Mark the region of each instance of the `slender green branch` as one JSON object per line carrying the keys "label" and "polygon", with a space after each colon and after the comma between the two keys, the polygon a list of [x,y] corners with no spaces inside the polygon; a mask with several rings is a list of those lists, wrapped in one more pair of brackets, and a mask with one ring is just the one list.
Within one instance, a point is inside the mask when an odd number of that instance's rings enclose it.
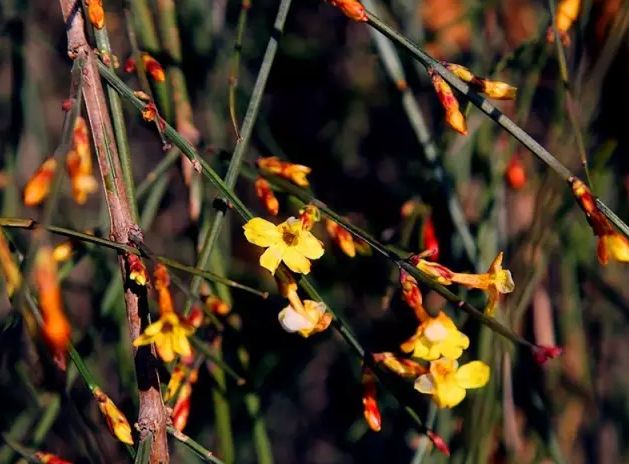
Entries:
{"label": "slender green branch", "polygon": [[208,359],[212,362],[219,366],[236,381],[238,385],[243,385],[246,383],[246,379],[241,376],[237,373],[221,358],[217,357],[207,345],[201,340],[195,336],[191,336],[190,340],[193,346]]}
{"label": "slender green branch", "polygon": [[[407,82],[400,58],[390,40],[374,29],[370,30],[372,39],[376,46],[386,72],[402,96],[402,103],[410,124],[419,142],[430,165],[433,175],[445,196],[451,219],[454,226],[461,238],[468,260],[477,267],[477,251],[473,236],[470,231],[461,205],[445,173],[441,162],[438,157],[438,150],[433,138],[430,133],[421,109]],[[362,0],[366,8],[376,10],[381,4],[376,4],[376,0]]]}
{"label": "slender green branch", "polygon": [[[479,94],[455,76],[438,61],[421,49],[406,37],[384,22],[367,10],[368,25],[376,29],[401,47],[405,49],[417,60],[428,69],[432,69],[440,75],[453,87],[464,95],[470,102],[498,124],[562,178],[567,181],[574,174],[521,128]],[[629,227],[615,215],[609,214],[610,210],[606,207],[601,209],[610,221],[629,238]]]}
{"label": "slender green branch", "polygon": [[[138,221],[138,210],[134,184],[130,149],[123,109],[120,98],[113,88],[107,85],[107,97],[111,111],[112,121],[122,173],[125,183],[132,217],[135,223]],[[115,69],[115,58],[113,54],[106,24],[100,29],[94,27],[93,29],[98,50],[101,57],[109,66],[113,72]]]}
{"label": "slender green branch", "polygon": [[205,462],[216,464],[225,464],[211,452],[188,436],[179,431],[171,426],[167,426],[167,432],[172,436],[179,442],[191,450],[201,459]]}
{"label": "slender green branch", "polygon": [[237,138],[240,139],[240,133],[238,125],[238,121],[236,111],[236,91],[238,84],[240,61],[242,53],[244,33],[246,29],[246,27],[248,12],[251,7],[251,0],[242,0],[241,9],[238,19],[236,40],[234,45],[234,49],[232,59],[231,72],[229,80],[229,105],[230,115]]}
{"label": "slender green branch", "polygon": [[[322,209],[324,213],[350,231],[364,240],[379,252],[406,270],[414,277],[420,280],[463,310],[512,341],[531,348],[535,346],[470,305],[407,262],[366,233],[360,229],[349,223],[337,214],[330,210],[322,203],[317,200],[312,202]],[[222,181],[218,175],[196,152],[193,147],[170,126],[166,123],[166,133],[175,146],[179,147],[186,156],[201,167],[202,171],[208,178],[228,199],[244,221],[250,220],[253,215],[227,185]],[[133,91],[121,81],[105,66],[101,64],[99,68],[101,75],[117,89],[124,97],[128,99],[141,111],[144,107],[144,103],[133,95]],[[309,202],[314,199],[305,191],[281,179],[264,175],[272,182],[304,202]]]}
{"label": "slender green branch", "polygon": [[[167,267],[198,276],[225,286],[240,289],[264,298],[268,298],[268,293],[260,291],[214,273],[183,264],[169,258],[161,256],[155,257]],[[143,254],[137,248],[80,232],[67,229],[55,226],[50,226],[46,228],[51,233],[68,237],[101,246],[121,252],[126,252],[138,255]],[[0,227],[15,228],[31,230],[43,227],[38,223],[31,219],[7,218],[0,217]]]}
{"label": "slender green branch", "polygon": [[[253,217],[247,208],[242,202],[225,183],[217,173],[211,168],[209,164],[202,159],[191,144],[169,124],[165,123],[164,133],[175,146],[179,148],[186,157],[192,161],[194,166],[202,171],[203,173],[210,181],[228,200],[230,208],[234,208],[243,218],[248,219]],[[102,63],[99,63],[99,70],[103,78],[117,90],[121,95],[135,106],[138,110],[143,111],[147,104],[134,95],[134,91],[123,82]]]}
{"label": "slender green branch", "polygon": [[573,129],[580,157],[581,163],[585,173],[587,182],[591,189],[593,189],[590,173],[587,160],[587,154],[583,137],[578,118],[575,112],[575,104],[574,97],[570,83],[569,73],[567,63],[565,51],[556,23],[556,10],[554,0],[548,0],[548,3],[551,16],[551,21],[554,34],[557,56],[559,64],[560,74],[566,93],[566,107],[571,125]]}
{"label": "slender green branch", "polygon": [[[234,188],[252,135],[253,129],[262,100],[268,79],[278,48],[278,36],[282,34],[292,0],[282,0],[279,7],[274,24],[273,31],[269,40],[244,119],[241,135],[238,140],[225,177],[225,186],[230,189]],[[212,219],[209,232],[206,237],[198,257],[197,266],[202,269],[206,267],[214,245],[220,233],[227,209],[218,207]],[[193,277],[190,287],[193,293],[197,293],[200,287],[201,280]]]}

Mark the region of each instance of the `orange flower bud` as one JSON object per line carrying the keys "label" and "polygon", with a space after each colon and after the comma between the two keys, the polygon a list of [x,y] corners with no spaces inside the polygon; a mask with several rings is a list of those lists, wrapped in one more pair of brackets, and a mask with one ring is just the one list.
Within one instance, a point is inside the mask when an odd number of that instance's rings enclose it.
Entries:
{"label": "orange flower bud", "polygon": [[381,415],[376,400],[376,392],[375,377],[372,371],[368,368],[364,367],[362,376],[363,394],[364,416],[368,425],[373,431],[378,432],[381,430]]}
{"label": "orange flower bud", "polygon": [[[455,275],[455,273],[446,267],[438,263],[427,261],[420,256],[426,256],[426,254],[421,254],[419,255],[414,255],[409,258],[410,262],[415,265],[418,269],[432,277],[439,283],[443,285],[448,285],[452,284],[452,279]],[[427,253],[432,255],[432,252]]]}
{"label": "orange flower bud", "polygon": [[461,65],[453,63],[445,62],[441,62],[445,67],[457,77],[461,80],[469,84],[475,81],[476,77],[469,69]]}
{"label": "orange flower bud", "polygon": [[299,218],[302,223],[303,230],[310,231],[314,226],[315,222],[319,222],[321,219],[321,214],[318,208],[314,205],[307,205],[299,211]]}
{"label": "orange flower bud", "polygon": [[517,88],[506,83],[498,81],[494,81],[484,78],[480,78],[477,85],[480,92],[484,94],[489,98],[499,100],[513,100],[516,98]]}
{"label": "orange flower bud", "polygon": [[365,22],[368,20],[366,12],[364,7],[359,1],[355,0],[328,0],[331,5],[336,7],[340,9],[347,17],[355,21]]}
{"label": "orange flower bud", "polygon": [[44,340],[53,354],[60,367],[65,368],[66,351],[71,332],[71,328],[63,311],[61,292],[57,276],[57,265],[53,257],[52,248],[48,245],[44,245],[37,252],[34,270],[34,282],[38,292],[42,318],[42,335]]}
{"label": "orange flower bud", "polygon": [[127,419],[124,414],[120,411],[110,398],[98,388],[94,388],[93,394],[98,403],[99,408],[105,419],[112,435],[122,442],[131,445],[134,443],[131,433],[131,428]]}
{"label": "orange flower bud", "polygon": [[255,182],[255,187],[256,193],[258,197],[261,201],[264,206],[269,213],[274,216],[278,214],[279,208],[279,203],[273,192],[269,183],[267,180],[261,177],[258,177]]}
{"label": "orange flower bud", "polygon": [[509,100],[515,99],[517,88],[505,83],[497,81],[493,81],[485,78],[481,78],[473,74],[470,70],[463,66],[454,63],[442,62],[444,66],[460,79],[468,84],[491,99]]}
{"label": "orange flower bud", "polygon": [[183,364],[177,364],[174,369],[171,375],[164,397],[164,401],[168,401],[174,397],[180,389],[181,385],[186,378],[188,374],[189,370],[187,366]]}
{"label": "orange flower bud", "polygon": [[445,118],[447,123],[455,130],[463,135],[467,135],[467,127],[464,115],[461,113],[458,101],[455,96],[450,86],[438,73],[433,70],[428,70],[432,80],[433,86],[441,103],[445,110]]}
{"label": "orange flower bud", "polygon": [[188,421],[191,405],[192,385],[197,382],[198,375],[198,371],[194,370],[191,374],[188,381],[180,388],[177,400],[173,409],[173,427],[182,432]]}
{"label": "orange flower bud", "polygon": [[423,306],[423,298],[416,279],[405,270],[401,269],[400,271],[399,282],[402,290],[402,294],[405,301],[414,311],[419,321],[423,321],[430,317]]}
{"label": "orange flower bud", "polygon": [[[570,40],[568,32],[574,22],[577,18],[581,7],[581,0],[561,0],[558,5],[555,17],[555,22],[560,38],[560,39],[564,46],[570,45]],[[546,37],[548,43],[554,43],[555,38],[554,29],[552,26],[548,28]]]}
{"label": "orange flower bud", "polygon": [[592,228],[595,235],[599,238],[597,246],[597,254],[600,263],[604,265],[608,264],[610,256],[614,259],[623,262],[629,262],[629,241],[615,231],[612,225],[600,210],[596,204],[596,200],[590,189],[580,180],[575,177],[571,177],[568,182],[572,189],[577,203],[584,212],[589,223]]}
{"label": "orange flower bud", "polygon": [[6,284],[7,294],[10,298],[18,287],[21,285],[21,274],[14,260],[8,243],[0,227],[0,268],[5,279]]}
{"label": "orange flower bud", "polygon": [[526,171],[523,163],[521,159],[518,155],[513,155],[510,160],[506,169],[505,174],[506,179],[508,184],[511,188],[515,190],[519,190],[523,188],[526,184],[527,178]]}
{"label": "orange flower bud", "polygon": [[57,166],[57,161],[52,157],[48,157],[31,177],[26,186],[24,192],[24,204],[27,206],[34,206],[39,204],[47,197],[54,174]]}
{"label": "orange flower bud", "polygon": [[141,111],[143,119],[147,122],[153,122],[155,119],[157,115],[157,109],[154,103],[148,103],[142,111]]}
{"label": "orange flower bud", "polygon": [[335,222],[329,219],[326,219],[326,228],[330,236],[346,255],[353,258],[356,254],[356,250],[354,242],[353,237],[350,232]]}
{"label": "orange flower bud", "polygon": [[129,279],[135,283],[140,286],[146,286],[147,282],[149,281],[149,277],[146,268],[139,257],[137,255],[130,253],[126,253],[126,259],[129,271]]}
{"label": "orange flower bud", "polygon": [[432,216],[429,216],[424,225],[423,232],[423,246],[425,250],[431,251],[430,258],[432,260],[437,261],[439,256],[439,244],[436,235],[436,233]]}
{"label": "orange flower bud", "polygon": [[66,161],[66,167],[73,186],[73,196],[76,202],[81,205],[85,203],[89,194],[94,193],[98,188],[98,184],[92,173],[92,162],[88,128],[85,119],[79,116],[76,121],[75,127],[73,133],[73,149],[67,154]]}
{"label": "orange flower bud", "polygon": [[70,462],[65,460],[54,454],[46,452],[38,451],[33,454],[33,457],[41,463],[44,464],[71,464]]}
{"label": "orange flower bud", "polygon": [[161,83],[165,82],[166,78],[164,70],[159,62],[148,53],[144,52],[141,56],[142,56],[143,63],[148,74],[157,82]]}
{"label": "orange flower bud", "polygon": [[202,309],[198,306],[192,306],[190,313],[187,318],[186,322],[191,326],[195,328],[195,329],[201,327],[205,321],[205,315]]}
{"label": "orange flower bud", "polygon": [[95,28],[99,30],[103,28],[105,24],[105,14],[104,9],[102,4],[102,0],[86,0],[85,4],[86,3],[88,11],[88,17],[90,22]]}
{"label": "orange flower bud", "polygon": [[416,378],[428,372],[428,368],[421,365],[416,362],[409,359],[396,356],[392,353],[387,352],[383,353],[376,353],[372,356],[376,362],[381,363],[391,371],[402,377],[409,378]]}
{"label": "orange flower bud", "polygon": [[219,315],[224,316],[230,313],[231,308],[228,304],[217,297],[213,295],[208,295],[202,297],[205,304],[207,308],[214,313]]}
{"label": "orange flower bud", "polygon": [[264,158],[262,157],[258,159],[257,164],[259,168],[265,171],[288,180],[301,187],[306,187],[310,185],[306,177],[311,171],[311,168],[304,166],[281,161],[278,157],[272,157]]}

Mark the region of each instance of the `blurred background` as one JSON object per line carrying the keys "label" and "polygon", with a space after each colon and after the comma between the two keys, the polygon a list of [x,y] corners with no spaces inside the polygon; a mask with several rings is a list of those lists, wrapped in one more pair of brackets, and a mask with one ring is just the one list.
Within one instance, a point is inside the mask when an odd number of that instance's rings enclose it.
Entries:
{"label": "blurred background", "polygon": [[[464,137],[445,127],[443,111],[425,71],[404,52],[391,52],[400,59],[408,90],[386,70],[371,28],[349,20],[324,1],[304,0],[292,4],[246,158],[251,164],[260,156],[277,156],[311,167],[310,184],[318,199],[387,243],[415,253],[425,249],[425,224],[432,220],[440,250],[439,262],[460,273],[486,269],[499,251],[505,252],[504,268],[512,270],[517,290],[502,300],[498,319],[537,343],[562,346],[564,356],[540,368],[529,356],[451,308],[441,297],[424,289],[425,306],[445,309],[471,339],[470,358],[483,360],[493,368],[489,386],[471,393],[459,407],[435,413],[427,398],[410,390],[401,396],[447,441],[453,454],[449,459],[432,449],[394,398],[379,386],[382,431],[373,433],[363,420],[361,362],[333,330],[305,339],[282,331],[276,316],[285,304],[268,272],[257,266],[259,251],[244,240],[239,219],[232,216],[212,257],[210,269],[271,294],[266,300],[245,292],[216,289],[232,306],[231,320],[242,328],[236,336],[223,339],[223,358],[251,380],[241,387],[229,377],[217,382],[211,362],[204,363],[192,392],[190,417],[184,431],[227,463],[550,463],[629,463],[629,290],[623,283],[628,274],[623,264],[598,265],[595,237],[565,184],[475,108],[466,107],[469,135]],[[627,108],[629,104],[629,12],[623,0],[583,0],[565,51],[571,97],[562,79],[556,46],[545,41],[550,15],[547,2],[531,0],[389,0],[375,2],[374,11],[437,58],[465,65],[476,73],[518,86],[518,99],[496,105],[578,175],[583,174],[571,113],[583,139],[595,192],[626,222],[628,218]],[[60,6],[55,1],[0,1],[0,178],[2,217],[39,218],[43,210],[23,206],[22,191],[30,176],[60,143],[63,118],[61,103],[68,95],[71,67]],[[124,447],[111,436],[88,389],[70,365],[67,375],[57,371],[39,340],[31,338],[3,292],[0,301],[0,432],[32,449],[46,449],[74,463],[130,462]],[[193,112],[199,152],[223,175],[237,138],[229,114],[229,85],[240,4],[237,0],[177,0],[176,17],[183,51],[180,63],[169,52],[170,39],[162,34],[158,1],[148,1],[148,18],[132,3],[130,25],[142,47],[167,68],[181,65]],[[100,385],[133,423],[137,416],[137,391],[117,261],[113,251],[87,246],[64,265],[62,289],[75,344]],[[347,257],[318,224],[312,232],[326,244],[326,255],[314,265],[312,275],[323,295],[371,352],[392,351],[415,330],[413,314],[400,300],[394,267],[379,255]],[[139,200],[146,242],[153,251],[193,266],[198,242],[214,212],[211,205],[217,191],[203,181],[197,215],[178,159]],[[270,35],[279,1],[252,0],[244,35],[235,107],[241,121]],[[136,185],[166,156],[154,125],[147,124],[131,105],[124,104]],[[102,226],[101,235],[107,237],[108,219],[102,190],[81,207],[74,203],[68,182],[62,188],[53,224],[80,231]],[[113,51],[122,63],[132,54],[122,1],[103,1]],[[249,178],[242,177],[235,191],[256,214],[267,217]],[[172,93],[169,82],[152,88],[162,115],[173,122]],[[418,103],[429,141],[420,144],[405,95]],[[281,219],[297,214],[300,204],[278,192]],[[186,448],[172,442],[171,462],[200,462]],[[33,232],[8,230],[13,243],[25,250]],[[9,446],[1,445],[0,464],[21,459]],[[461,293],[478,308],[486,304],[482,291]],[[403,218],[400,208],[413,198],[419,213]],[[137,78],[119,68],[118,75],[134,89],[141,88]],[[452,203],[463,212],[463,222],[452,222]],[[183,308],[185,295],[173,290],[177,308]],[[265,435],[272,447],[263,451]]]}

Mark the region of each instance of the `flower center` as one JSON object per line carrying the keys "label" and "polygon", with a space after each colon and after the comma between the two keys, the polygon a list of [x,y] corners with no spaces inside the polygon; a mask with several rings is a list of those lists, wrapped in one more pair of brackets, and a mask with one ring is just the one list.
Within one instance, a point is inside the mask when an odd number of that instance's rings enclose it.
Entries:
{"label": "flower center", "polygon": [[293,233],[288,229],[285,229],[283,232],[282,238],[285,243],[289,246],[295,246],[297,243],[298,239],[298,235]]}
{"label": "flower center", "polygon": [[162,328],[162,333],[172,333],[174,329],[174,328],[173,324],[169,321],[167,321],[163,323]]}

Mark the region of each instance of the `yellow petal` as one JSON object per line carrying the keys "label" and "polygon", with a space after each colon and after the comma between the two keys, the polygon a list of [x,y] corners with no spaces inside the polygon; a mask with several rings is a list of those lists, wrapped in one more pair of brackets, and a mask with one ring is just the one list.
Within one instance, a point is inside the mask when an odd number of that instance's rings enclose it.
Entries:
{"label": "yellow petal", "polygon": [[147,345],[153,343],[155,337],[153,336],[149,336],[145,333],[143,333],[133,341],[133,346],[137,347]]}
{"label": "yellow petal", "polygon": [[466,397],[466,390],[454,382],[446,382],[441,384],[438,384],[433,396],[438,407],[443,408],[450,408],[457,405]]}
{"label": "yellow petal", "polygon": [[502,270],[503,252],[500,252],[491,264],[488,271],[489,274],[495,274]]}
{"label": "yellow petal", "polygon": [[250,243],[263,247],[268,247],[282,240],[282,236],[277,226],[272,223],[261,218],[254,218],[249,221],[242,227],[245,231],[245,236]]}
{"label": "yellow petal", "polygon": [[440,358],[440,351],[439,344],[431,343],[426,337],[422,336],[416,340],[415,345],[414,356],[423,359],[431,361]]}
{"label": "yellow petal", "polygon": [[440,344],[441,355],[447,358],[455,360],[461,356],[463,352],[463,347],[455,343],[452,343],[449,339]]}
{"label": "yellow petal", "polygon": [[171,336],[164,336],[160,342],[155,343],[159,357],[165,362],[168,363],[173,361],[175,357],[173,346],[173,341]]}
{"label": "yellow petal", "polygon": [[188,339],[185,333],[182,329],[178,328],[175,332],[173,338],[173,350],[178,354],[187,357],[192,354],[192,350]]}
{"label": "yellow petal", "polygon": [[312,259],[319,259],[324,253],[323,247],[319,241],[311,232],[307,231],[302,231],[299,238],[298,242],[295,248],[298,252],[307,258]]}
{"label": "yellow petal", "polygon": [[311,264],[309,260],[305,256],[300,253],[293,247],[288,247],[284,253],[283,260],[287,267],[294,272],[305,274],[307,274],[310,272]]}
{"label": "yellow petal", "polygon": [[459,386],[466,389],[479,388],[487,384],[490,376],[490,367],[480,361],[474,361],[460,367],[456,373],[456,379]]}
{"label": "yellow petal", "polygon": [[514,290],[515,286],[511,273],[507,270],[501,270],[495,277],[494,284],[497,290],[501,293],[509,293]]}
{"label": "yellow petal", "polygon": [[617,233],[612,233],[614,234],[604,235],[601,239],[604,243],[606,248],[614,259],[623,262],[629,262],[629,243],[627,239]]}
{"label": "yellow petal", "polygon": [[262,254],[259,261],[261,266],[269,270],[273,275],[283,258],[284,253],[289,249],[283,242],[279,242],[279,243],[271,246]]}
{"label": "yellow petal", "polygon": [[161,332],[163,325],[163,320],[161,319],[151,324],[144,330],[143,334],[150,337],[154,336],[159,333]]}

